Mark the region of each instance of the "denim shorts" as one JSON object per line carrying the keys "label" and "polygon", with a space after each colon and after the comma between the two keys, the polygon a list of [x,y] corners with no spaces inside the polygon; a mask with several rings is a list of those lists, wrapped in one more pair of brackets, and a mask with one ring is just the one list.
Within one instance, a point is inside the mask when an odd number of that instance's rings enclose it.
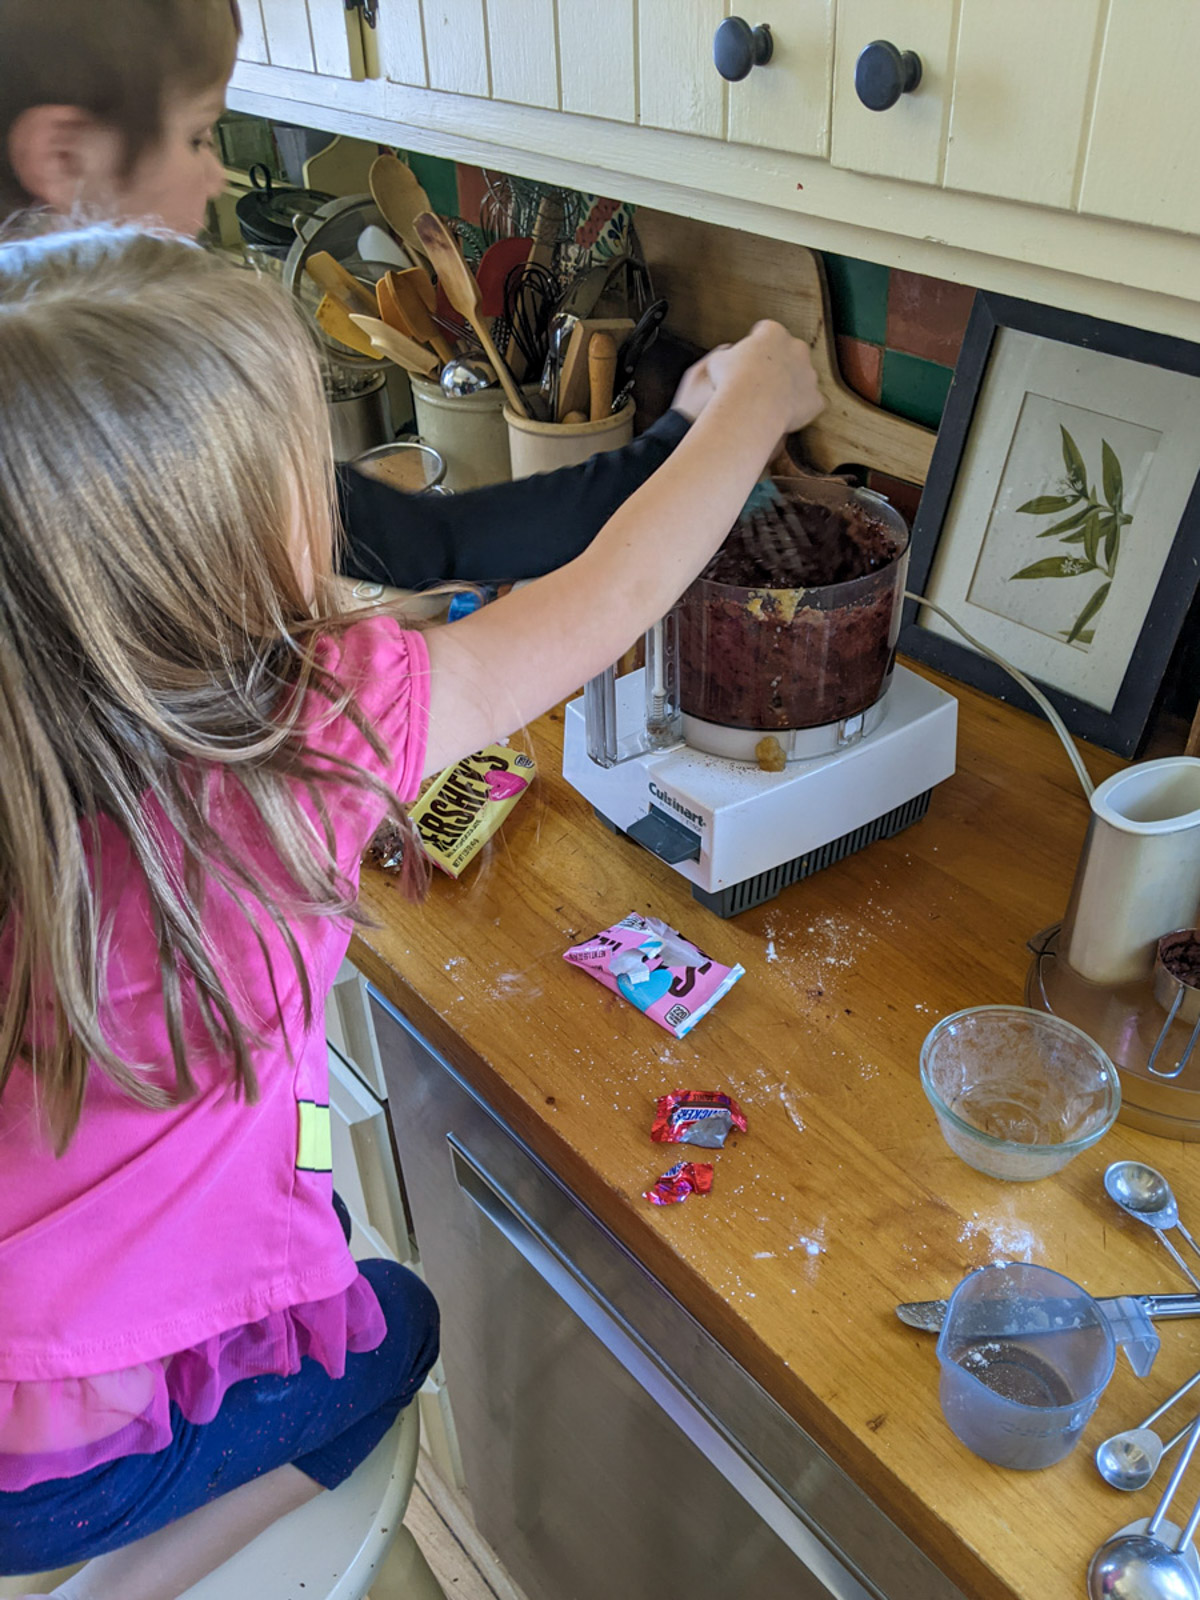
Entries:
{"label": "denim shorts", "polygon": [[360,1262],[360,1270],[375,1290],[388,1326],[382,1345],[362,1354],[347,1353],[344,1377],[332,1380],[318,1363],[305,1357],[297,1375],[243,1380],[230,1387],[214,1420],[193,1426],[172,1408],[172,1443],[158,1453],[126,1456],[70,1478],[49,1480],[15,1492],[0,1492],[0,1576],[50,1570],[104,1554],[141,1538],[276,1467],[291,1463],[326,1488],[336,1487],[370,1454],[402,1409],[411,1401],[438,1353],[437,1303],[418,1277],[406,1268],[381,1259]]}

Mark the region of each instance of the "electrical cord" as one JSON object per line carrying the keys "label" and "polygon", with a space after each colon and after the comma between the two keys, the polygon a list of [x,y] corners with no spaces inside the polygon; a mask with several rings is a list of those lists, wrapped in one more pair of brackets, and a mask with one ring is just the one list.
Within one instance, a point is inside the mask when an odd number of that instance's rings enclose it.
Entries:
{"label": "electrical cord", "polygon": [[1095,786],[1083,763],[1082,758],[1060,715],[1044,693],[1033,684],[1026,675],[989,647],[973,636],[952,616],[938,604],[919,594],[905,589],[905,598],[927,607],[953,628],[976,650],[996,663],[1012,677],[1039,706],[1059,737],[1083,788],[1085,796],[1090,800]]}

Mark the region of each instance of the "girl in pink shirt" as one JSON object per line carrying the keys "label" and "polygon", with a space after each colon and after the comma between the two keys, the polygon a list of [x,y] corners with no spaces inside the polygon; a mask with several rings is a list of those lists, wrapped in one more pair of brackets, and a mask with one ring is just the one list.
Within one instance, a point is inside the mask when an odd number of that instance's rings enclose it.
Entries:
{"label": "girl in pink shirt", "polygon": [[715,396],[676,452],[570,565],[453,625],[417,634],[397,616],[347,612],[334,579],[330,449],[320,384],[309,339],[282,297],[180,240],[126,228],[93,228],[0,245],[0,1354],[0,1575],[92,1560],[56,1592],[73,1600],[158,1600],[178,1594],[273,1519],[350,1474],[412,1397],[436,1353],[436,1307],[405,1268],[352,1261],[330,1202],[323,1005],[353,928],[360,854],[381,820],[413,798],[423,777],[538,715],[613,659],[668,607],[719,545],[779,436],[808,422],[821,407],[806,348],[771,323],[709,360]]}

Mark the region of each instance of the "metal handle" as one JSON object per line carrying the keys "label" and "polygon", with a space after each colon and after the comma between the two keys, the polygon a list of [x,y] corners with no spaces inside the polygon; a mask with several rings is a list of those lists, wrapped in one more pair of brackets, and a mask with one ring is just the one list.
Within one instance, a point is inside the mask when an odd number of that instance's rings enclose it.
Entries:
{"label": "metal handle", "polygon": [[772,58],[774,44],[769,25],[761,24],[753,28],[741,17],[732,16],[723,20],[716,29],[713,44],[713,58],[717,71],[726,81],[735,82],[745,79],[754,67],[766,65]]}
{"label": "metal handle", "polygon": [[849,1569],[799,1513],[770,1485],[736,1443],[664,1367],[654,1353],[524,1211],[450,1134],[448,1140],[455,1179],[463,1193],[523,1258],[549,1289],[568,1307],[655,1405],[693,1442],[726,1483],[777,1536],[834,1600],[885,1600],[875,1585]]}
{"label": "metal handle", "polygon": [[901,51],[888,40],[876,40],[865,46],[857,59],[855,69],[855,90],[862,104],[873,111],[885,111],[894,106],[903,94],[913,92],[921,82],[922,64],[919,56],[913,51]]}
{"label": "metal handle", "polygon": [[1200,1439],[1200,1416],[1192,1425],[1182,1454],[1174,1469],[1161,1498],[1145,1530],[1146,1537],[1153,1539],[1162,1523],[1198,1443]]}
{"label": "metal handle", "polygon": [[1200,1281],[1189,1267],[1181,1253],[1175,1245],[1167,1236],[1165,1231],[1160,1228],[1155,1230],[1158,1237],[1189,1281],[1200,1291]]}

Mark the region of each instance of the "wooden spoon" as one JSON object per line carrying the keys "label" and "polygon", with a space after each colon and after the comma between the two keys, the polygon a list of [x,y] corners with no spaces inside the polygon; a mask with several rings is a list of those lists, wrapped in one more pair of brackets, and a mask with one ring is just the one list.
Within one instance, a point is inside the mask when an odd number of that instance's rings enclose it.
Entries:
{"label": "wooden spoon", "polygon": [[529,417],[530,412],[508,368],[496,347],[481,311],[478,284],[441,220],[427,211],[416,219],[415,226],[419,242],[438,275],[439,282],[451,304],[470,324],[478,337],[486,359],[494,366],[510,406],[518,416]]}
{"label": "wooden spoon", "polygon": [[438,362],[429,350],[377,317],[352,313],[348,319],[368,337],[374,351],[382,354],[411,373],[430,378],[438,370]]}
{"label": "wooden spoon", "polygon": [[414,225],[416,216],[431,211],[429,199],[412,170],[392,153],[379,155],[372,163],[368,176],[370,191],[378,209],[388,224],[414,256],[424,255]]}

